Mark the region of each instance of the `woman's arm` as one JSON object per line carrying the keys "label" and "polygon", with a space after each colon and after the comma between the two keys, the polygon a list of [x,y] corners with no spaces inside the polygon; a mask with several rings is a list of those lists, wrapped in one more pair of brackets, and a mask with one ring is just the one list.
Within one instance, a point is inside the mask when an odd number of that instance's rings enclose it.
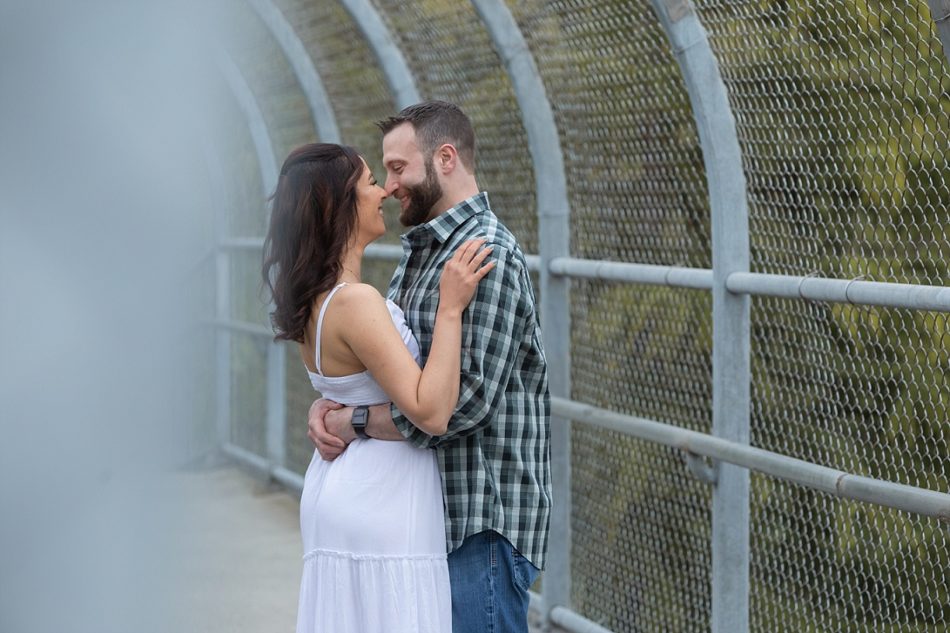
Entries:
{"label": "woman's arm", "polygon": [[494,262],[481,266],[491,249],[480,249],[484,239],[465,243],[444,266],[440,286],[440,297],[429,355],[424,368],[419,368],[393,324],[384,300],[374,288],[361,284],[344,288],[339,294],[339,316],[347,320],[341,330],[344,341],[398,407],[418,428],[431,435],[439,435],[445,432],[448,422],[458,400],[461,350],[461,314],[473,296],[478,283],[494,266]]}

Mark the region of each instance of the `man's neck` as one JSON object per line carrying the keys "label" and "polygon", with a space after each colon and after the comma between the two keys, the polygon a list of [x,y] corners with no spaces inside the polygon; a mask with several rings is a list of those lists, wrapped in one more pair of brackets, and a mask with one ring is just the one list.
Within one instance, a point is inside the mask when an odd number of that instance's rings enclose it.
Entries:
{"label": "man's neck", "polygon": [[478,194],[479,190],[474,180],[471,184],[450,193],[447,192],[433,208],[433,212],[429,216],[428,220],[432,220],[463,202]]}

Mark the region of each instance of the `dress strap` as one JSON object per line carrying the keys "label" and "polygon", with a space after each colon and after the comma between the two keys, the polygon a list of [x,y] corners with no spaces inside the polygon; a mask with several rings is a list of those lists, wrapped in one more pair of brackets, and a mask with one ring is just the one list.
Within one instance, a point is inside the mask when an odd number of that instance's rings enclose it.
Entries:
{"label": "dress strap", "polygon": [[326,310],[332,297],[338,290],[347,284],[344,281],[332,289],[327,295],[321,307],[318,318],[315,335],[315,354],[314,361],[317,374],[323,375],[321,367],[321,348],[322,326]]}

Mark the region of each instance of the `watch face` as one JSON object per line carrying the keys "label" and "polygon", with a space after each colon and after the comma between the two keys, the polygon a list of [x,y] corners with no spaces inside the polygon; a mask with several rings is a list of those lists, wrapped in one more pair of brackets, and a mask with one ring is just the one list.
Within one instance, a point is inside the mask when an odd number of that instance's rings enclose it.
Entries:
{"label": "watch face", "polygon": [[368,420],[368,408],[362,406],[356,408],[354,411],[351,424],[353,429],[358,437],[366,439],[368,438],[365,430]]}

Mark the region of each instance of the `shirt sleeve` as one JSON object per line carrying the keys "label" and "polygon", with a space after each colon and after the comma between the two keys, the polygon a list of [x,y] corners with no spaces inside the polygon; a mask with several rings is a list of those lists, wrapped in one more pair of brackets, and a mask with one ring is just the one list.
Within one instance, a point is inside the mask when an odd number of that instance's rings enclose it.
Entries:
{"label": "shirt sleeve", "polygon": [[530,279],[522,263],[508,250],[495,245],[493,255],[497,265],[479,284],[475,297],[463,313],[462,351],[459,401],[449,421],[447,432],[439,437],[430,436],[417,428],[393,405],[392,416],[397,429],[413,444],[420,447],[433,447],[477,432],[490,424],[503,399],[525,333],[525,325],[533,315],[533,293],[530,286]]}

